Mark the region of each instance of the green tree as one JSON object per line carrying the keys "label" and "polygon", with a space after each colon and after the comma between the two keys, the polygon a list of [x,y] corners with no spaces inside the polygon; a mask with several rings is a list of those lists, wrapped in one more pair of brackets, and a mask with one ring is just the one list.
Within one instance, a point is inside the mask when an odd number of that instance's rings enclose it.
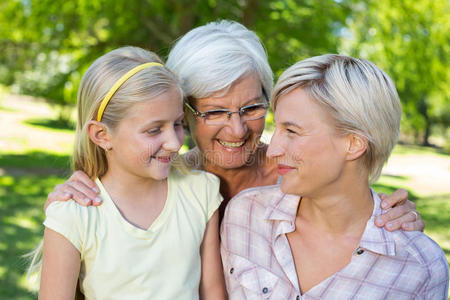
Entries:
{"label": "green tree", "polygon": [[448,18],[450,11],[450,3],[446,0],[423,0],[419,1],[399,0],[370,0],[365,2],[357,1],[352,4],[353,13],[348,22],[349,33],[347,41],[343,44],[343,49],[351,54],[367,58],[373,61],[383,68],[393,79],[396,85],[403,104],[404,115],[403,122],[403,130],[412,132],[416,138],[416,142],[420,140],[423,145],[429,145],[429,139],[433,126],[438,125],[445,128],[450,125],[449,86],[448,88],[449,73],[450,23]]}
{"label": "green tree", "polygon": [[135,45],[155,51],[165,56],[176,38],[196,26],[219,19],[232,19],[241,22],[257,32],[263,39],[267,46],[271,61],[276,71],[301,58],[330,51],[336,52],[338,39],[335,33],[343,23],[348,12],[344,5],[332,0],[317,1],[307,0],[298,1],[288,0],[263,1],[259,0],[209,0],[205,1],[179,0],[77,0],[73,1],[39,0],[29,0],[25,1],[5,0],[0,7],[0,46],[7,51],[0,54],[0,82],[8,84],[15,83],[20,92],[44,97],[51,101],[61,104],[69,104],[74,102],[76,89],[82,73],[95,58],[109,50],[124,45]]}

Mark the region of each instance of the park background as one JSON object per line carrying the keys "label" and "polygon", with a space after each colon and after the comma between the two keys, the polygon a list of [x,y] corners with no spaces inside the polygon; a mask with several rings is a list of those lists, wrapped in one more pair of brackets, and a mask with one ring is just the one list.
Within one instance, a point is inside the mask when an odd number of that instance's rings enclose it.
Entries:
{"label": "park background", "polygon": [[[119,46],[132,45],[152,50],[164,58],[177,38],[194,27],[222,19],[236,20],[256,32],[266,46],[270,62],[276,78],[288,66],[301,59],[327,53],[340,53],[370,59],[387,72],[396,83],[403,105],[403,113],[400,142],[374,188],[379,192],[391,192],[398,188],[405,188],[417,206],[426,224],[425,232],[438,242],[450,260],[450,90],[449,86],[450,32],[450,1],[444,0],[225,0],[2,0],[0,7],[0,299],[34,299],[24,274],[28,263],[22,256],[38,245],[43,231],[43,204],[49,192],[70,175],[70,158],[73,142],[74,112],[76,93],[82,74],[97,57]],[[269,113],[264,140],[268,142],[273,126],[273,116]],[[187,137],[183,152],[193,145]]]}

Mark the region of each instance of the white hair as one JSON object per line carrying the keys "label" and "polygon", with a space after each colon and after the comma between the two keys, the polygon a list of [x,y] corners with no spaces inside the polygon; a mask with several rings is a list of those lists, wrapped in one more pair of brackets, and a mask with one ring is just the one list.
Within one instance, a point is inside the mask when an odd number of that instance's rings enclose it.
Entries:
{"label": "white hair", "polygon": [[380,175],[382,169],[398,139],[402,111],[399,97],[394,84],[388,75],[370,61],[340,55],[329,54],[310,58],[296,63],[285,71],[280,77],[274,88],[272,95],[272,107],[275,112],[278,99],[283,95],[296,88],[302,88],[311,98],[319,103],[332,115],[336,122],[337,128],[345,134],[353,133],[364,137],[368,140],[367,150],[363,158],[364,164],[368,171],[370,183],[375,182]]}
{"label": "white hair", "polygon": [[257,74],[267,95],[271,93],[273,82],[273,74],[269,64],[266,52],[257,35],[241,24],[232,21],[222,20],[224,21],[213,22],[193,29],[179,39],[169,54],[166,66],[179,76],[185,96],[195,98],[203,98],[208,97],[218,92],[226,93],[233,83],[246,75]]}

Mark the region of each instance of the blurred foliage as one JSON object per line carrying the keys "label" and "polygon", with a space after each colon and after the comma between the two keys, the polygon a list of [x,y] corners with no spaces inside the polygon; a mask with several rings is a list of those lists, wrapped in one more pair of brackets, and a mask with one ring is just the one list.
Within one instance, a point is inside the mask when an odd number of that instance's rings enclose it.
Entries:
{"label": "blurred foliage", "polygon": [[[241,22],[259,35],[267,48],[270,62],[276,75],[296,61],[314,55],[341,52],[370,59],[383,68],[391,75],[396,83],[404,105],[404,128],[406,133],[427,145],[429,135],[434,131],[449,137],[450,112],[448,80],[449,66],[449,0],[422,0],[418,1],[400,0],[264,0],[76,0],[71,1],[53,0],[3,0],[0,5],[0,83],[12,86],[14,92],[42,97],[60,107],[74,105],[76,98],[76,93],[82,74],[94,59],[112,49],[126,45],[134,45],[149,49],[165,57],[176,39],[194,27],[220,19],[231,19]],[[60,120],[69,119],[70,112],[60,108]]]}
{"label": "blurred foliage", "polygon": [[267,47],[274,70],[278,71],[299,59],[320,53],[337,51],[338,36],[334,34],[342,26],[348,11],[347,6],[333,0],[315,1],[303,1],[213,0],[203,1],[171,0],[167,1],[141,0],[88,0],[65,1],[45,0],[5,0],[0,5],[0,47],[4,50],[0,57],[0,83],[14,86],[16,92],[43,97],[56,104],[69,105],[76,101],[76,90],[83,73],[94,59],[112,49],[126,45],[134,45],[149,49],[165,57],[176,39],[194,27],[220,19],[231,19],[239,21],[257,32]]}
{"label": "blurred foliage", "polygon": [[450,2],[446,0],[422,0],[418,1],[400,0],[371,0],[363,2],[357,1],[351,5],[353,13],[347,23],[351,34],[349,39],[342,44],[351,55],[359,55],[374,61],[392,77],[396,85],[403,104],[404,116],[402,125],[403,131],[412,133],[416,138],[415,142],[419,142],[424,145],[428,145],[433,125],[438,125],[437,130],[441,130],[443,135],[450,139],[448,128],[450,124],[450,90],[448,84],[450,77],[449,61],[450,57]]}
{"label": "blurred foliage", "polygon": [[0,175],[0,292],[0,299],[37,299],[37,295],[33,295],[30,291],[30,283],[26,280],[25,275],[29,262],[23,255],[36,248],[43,235],[43,228],[42,223],[44,219],[44,213],[42,207],[48,193],[53,190],[54,186],[63,182],[65,180],[59,176],[38,174],[32,175],[27,175],[18,176]]}

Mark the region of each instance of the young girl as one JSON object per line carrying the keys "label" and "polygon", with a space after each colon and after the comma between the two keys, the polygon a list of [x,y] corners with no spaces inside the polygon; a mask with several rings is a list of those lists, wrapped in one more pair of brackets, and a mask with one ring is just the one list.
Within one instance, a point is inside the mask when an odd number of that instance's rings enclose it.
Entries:
{"label": "young girl", "polygon": [[218,177],[204,172],[181,172],[181,167],[171,169],[171,164],[183,142],[183,97],[176,76],[163,66],[159,58],[153,53],[134,47],[125,47],[110,52],[96,60],[83,76],[78,95],[78,119],[73,159],[75,170],[82,170],[95,180],[104,204],[100,206],[82,207],[73,201],[52,203],[46,211],[42,266],[39,299],[73,299],[78,285],[86,299],[223,299],[225,295],[219,250],[217,209],[221,202]]}

